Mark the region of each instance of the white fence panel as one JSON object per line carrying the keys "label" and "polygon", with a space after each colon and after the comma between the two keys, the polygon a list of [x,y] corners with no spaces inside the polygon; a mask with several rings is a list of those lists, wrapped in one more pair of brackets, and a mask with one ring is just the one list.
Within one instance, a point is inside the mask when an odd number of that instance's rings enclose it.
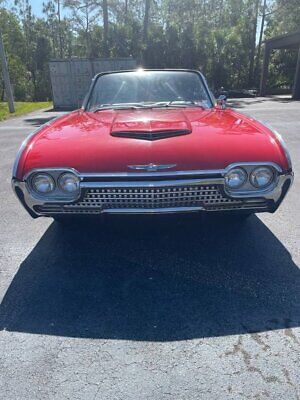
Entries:
{"label": "white fence panel", "polygon": [[91,81],[95,74],[108,71],[127,70],[134,69],[136,66],[136,61],[131,58],[118,58],[114,59],[80,59],[58,60],[53,60],[49,62],[51,85],[52,85],[53,101],[54,108],[59,109],[72,109],[80,107],[85,96],[89,88]]}

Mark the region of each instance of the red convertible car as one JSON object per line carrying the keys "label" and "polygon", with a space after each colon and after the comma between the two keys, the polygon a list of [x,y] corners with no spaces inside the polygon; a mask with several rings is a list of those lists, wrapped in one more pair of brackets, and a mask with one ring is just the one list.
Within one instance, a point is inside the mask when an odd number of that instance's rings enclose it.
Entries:
{"label": "red convertible car", "polygon": [[263,211],[274,212],[283,200],[293,180],[291,161],[285,145],[279,134],[251,118],[225,107],[223,97],[216,102],[201,72],[190,70],[137,70],[101,73],[95,77],[81,109],[58,118],[43,126],[27,138],[20,148],[14,165],[12,182],[16,195],[32,217],[49,216],[58,219],[68,215],[114,213],[143,213],[214,212],[229,212],[246,215]]}

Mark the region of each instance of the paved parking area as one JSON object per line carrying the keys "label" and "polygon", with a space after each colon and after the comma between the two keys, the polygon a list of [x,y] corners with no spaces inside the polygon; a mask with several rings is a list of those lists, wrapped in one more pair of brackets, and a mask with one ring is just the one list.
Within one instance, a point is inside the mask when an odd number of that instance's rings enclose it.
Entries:
{"label": "paved parking area", "polygon": [[39,112],[0,123],[0,398],[8,400],[46,399],[157,400],[283,399],[293,400],[300,399],[300,200],[300,103],[278,98],[271,100],[256,98],[235,100],[231,103],[240,110],[272,124],[284,137],[290,149],[296,175],[294,185],[280,209],[273,215],[253,216],[244,224],[197,217],[121,218],[106,219],[102,224],[86,224],[66,229],[47,219],[32,220],[17,202],[10,187],[11,168],[17,148],[28,133],[57,114],[52,112]]}

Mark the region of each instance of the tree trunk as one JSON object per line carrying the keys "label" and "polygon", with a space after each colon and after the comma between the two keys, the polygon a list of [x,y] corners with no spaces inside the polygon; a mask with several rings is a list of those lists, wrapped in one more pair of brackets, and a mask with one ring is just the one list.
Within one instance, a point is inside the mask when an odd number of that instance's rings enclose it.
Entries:
{"label": "tree trunk", "polygon": [[253,84],[254,78],[254,64],[255,58],[256,40],[257,22],[258,18],[258,14],[260,2],[260,0],[256,0],[256,1],[254,5],[253,15],[252,24],[252,29],[251,36],[252,34],[251,42],[251,46],[249,54],[250,61],[249,62],[249,67],[248,84],[250,88]]}
{"label": "tree trunk", "polygon": [[145,9],[143,25],[143,50],[142,59],[143,63],[145,62],[148,44],[148,36],[149,24],[150,8],[151,4],[151,0],[145,0]]}
{"label": "tree trunk", "polygon": [[90,29],[89,22],[89,10],[87,6],[85,10],[86,12],[86,27],[85,31],[86,49],[86,57],[89,58],[90,56],[90,49],[89,32],[89,27]]}
{"label": "tree trunk", "polygon": [[57,0],[57,7],[58,25],[59,42],[60,50],[60,57],[62,60],[63,56],[63,45],[62,40],[61,23],[61,19],[60,4],[60,0]]}
{"label": "tree trunk", "polygon": [[125,6],[124,15],[124,19],[125,23],[127,23],[128,13],[128,0],[125,0]]}
{"label": "tree trunk", "polygon": [[107,0],[103,0],[102,3],[103,21],[103,51],[104,57],[109,57],[108,35],[108,4]]}

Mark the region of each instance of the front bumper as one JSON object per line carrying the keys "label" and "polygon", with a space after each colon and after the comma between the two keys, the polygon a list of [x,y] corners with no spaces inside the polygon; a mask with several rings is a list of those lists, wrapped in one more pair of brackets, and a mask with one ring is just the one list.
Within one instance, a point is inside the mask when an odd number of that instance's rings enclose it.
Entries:
{"label": "front bumper", "polygon": [[293,172],[281,173],[278,177],[275,185],[265,191],[250,193],[228,193],[225,188],[224,177],[210,171],[208,175],[187,173],[175,176],[151,174],[143,175],[135,174],[107,175],[87,174],[81,176],[80,194],[76,200],[68,201],[50,201],[35,195],[30,191],[26,182],[13,178],[12,185],[17,196],[25,208],[34,219],[40,216],[54,216],[68,214],[147,214],[174,213],[211,211],[257,212],[275,212],[291,186],[293,179]]}

